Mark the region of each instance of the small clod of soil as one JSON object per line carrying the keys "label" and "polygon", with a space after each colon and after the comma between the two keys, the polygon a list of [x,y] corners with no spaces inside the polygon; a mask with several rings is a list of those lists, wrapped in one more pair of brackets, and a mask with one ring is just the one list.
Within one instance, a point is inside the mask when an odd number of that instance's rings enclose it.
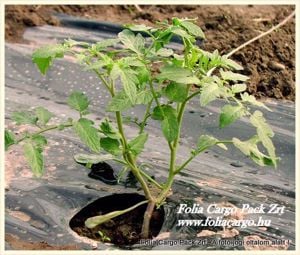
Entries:
{"label": "small clod of soil", "polygon": [[[101,198],[93,202],[85,207],[72,218],[69,224],[72,230],[75,231],[78,235],[90,238],[99,241],[106,242],[110,242],[119,246],[133,245],[141,239],[141,235],[140,235],[142,227],[144,213],[148,204],[142,205],[127,213],[114,218],[109,221],[102,224],[91,229],[87,228],[84,223],[88,218],[104,214],[118,210],[123,210],[145,200],[144,196],[136,194],[116,194]],[[164,211],[162,207],[155,210],[150,223],[150,238],[156,237],[159,233],[164,221]]]}

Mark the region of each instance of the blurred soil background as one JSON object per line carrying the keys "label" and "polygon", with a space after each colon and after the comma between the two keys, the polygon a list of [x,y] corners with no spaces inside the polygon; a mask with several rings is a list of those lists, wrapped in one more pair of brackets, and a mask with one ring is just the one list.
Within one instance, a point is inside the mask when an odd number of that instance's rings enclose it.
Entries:
{"label": "blurred soil background", "polygon": [[[142,23],[155,26],[155,22],[174,17],[181,17],[198,18],[197,23],[203,30],[206,35],[206,39],[203,45],[204,49],[210,51],[217,49],[223,54],[227,53],[252,38],[269,29],[280,22],[296,8],[292,5],[216,5],[140,5],[136,6],[132,5],[5,5],[5,38],[7,42],[16,43],[27,43],[22,37],[24,31],[27,27],[47,25],[60,26],[59,21],[53,14],[62,13],[100,21],[106,21],[119,24],[136,23]],[[243,74],[250,75],[250,80],[248,84],[248,92],[260,98],[274,98],[295,101],[295,19],[291,19],[287,24],[236,53],[232,58],[244,66]]]}

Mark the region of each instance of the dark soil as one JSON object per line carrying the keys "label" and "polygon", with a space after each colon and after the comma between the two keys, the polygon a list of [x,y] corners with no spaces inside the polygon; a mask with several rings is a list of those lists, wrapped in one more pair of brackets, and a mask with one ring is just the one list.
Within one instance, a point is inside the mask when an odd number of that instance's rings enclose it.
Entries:
{"label": "dark soil", "polygon": [[[5,39],[10,42],[22,42],[22,33],[27,26],[39,26],[44,24],[59,25],[58,19],[50,15],[55,12],[122,24],[127,23],[144,23],[152,26],[157,20],[169,19],[173,17],[198,17],[197,23],[202,27],[206,35],[206,40],[203,48],[210,51],[217,49],[222,53],[226,53],[273,26],[277,24],[287,16],[296,8],[292,5],[288,6],[272,5],[267,6],[261,5],[227,6],[223,5],[217,6],[184,5],[140,6],[141,10],[134,6],[92,5],[54,5],[50,6],[44,5],[31,5],[25,6],[18,5],[14,6],[6,6]],[[231,57],[243,65],[246,69],[242,72],[251,78],[248,84],[248,91],[258,97],[265,97],[295,101],[295,20],[293,19],[278,30],[241,50]]]}
{"label": "dark soil", "polygon": [[[105,241],[104,236],[109,238],[111,243],[121,246],[131,245],[138,242],[141,238],[140,234],[142,229],[143,217],[147,204],[142,205],[127,213],[119,216],[92,229],[87,228],[84,223],[87,218],[108,213],[117,210],[123,210],[145,200],[145,197],[137,194],[117,194],[101,198],[93,202],[85,207],[72,218],[69,224],[72,229],[81,236],[84,236],[99,241]],[[153,214],[150,225],[150,237],[154,237],[158,235],[164,221],[164,211],[162,207],[160,209],[156,209]],[[103,237],[100,236],[99,231],[103,232]]]}

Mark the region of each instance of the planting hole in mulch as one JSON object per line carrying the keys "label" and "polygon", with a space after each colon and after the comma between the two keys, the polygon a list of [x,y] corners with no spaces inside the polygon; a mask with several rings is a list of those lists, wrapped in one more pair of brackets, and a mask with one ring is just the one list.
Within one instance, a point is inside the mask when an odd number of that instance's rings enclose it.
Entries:
{"label": "planting hole in mulch", "polygon": [[[144,196],[133,193],[130,194],[116,194],[98,199],[85,207],[81,210],[71,219],[69,224],[72,230],[76,232],[78,235],[90,238],[99,241],[108,241],[119,246],[130,245],[137,243],[141,239],[140,235],[142,227],[144,213],[148,204],[144,204],[127,213],[114,218],[109,221],[102,224],[91,229],[87,228],[84,223],[88,218],[118,210],[123,210],[132,206],[146,199]],[[158,235],[163,224],[164,220],[164,209],[161,207],[155,210],[152,217],[150,225],[150,237],[154,237]]]}

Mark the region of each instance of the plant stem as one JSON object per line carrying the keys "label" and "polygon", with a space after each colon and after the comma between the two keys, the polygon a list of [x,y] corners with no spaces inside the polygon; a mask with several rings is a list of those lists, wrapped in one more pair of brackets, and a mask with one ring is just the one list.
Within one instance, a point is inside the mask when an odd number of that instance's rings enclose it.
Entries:
{"label": "plant stem", "polygon": [[146,173],[141,170],[140,169],[141,174],[145,177],[156,186],[160,189],[163,189],[162,185],[161,185],[150,176]]}
{"label": "plant stem", "polygon": [[[49,126],[36,132],[32,134],[30,134],[31,137],[37,135],[38,135],[45,132],[59,128],[62,125],[52,125],[54,126]],[[21,138],[16,141],[16,145],[17,144],[28,138],[28,136],[25,136]],[[74,125],[72,124],[66,124],[62,126],[66,127],[70,127]]]}
{"label": "plant stem", "polygon": [[118,129],[122,139],[121,139],[123,147],[123,156],[125,160],[126,161],[127,161],[130,166],[133,173],[140,183],[144,191],[146,198],[150,200],[153,200],[151,193],[147,184],[143,178],[141,174],[141,172],[136,165],[135,161],[132,156],[128,151],[128,147],[127,140],[124,133],[122,119],[121,113],[119,112],[120,111],[116,112],[116,117]]}
{"label": "plant stem", "polygon": [[150,111],[153,101],[153,97],[149,103],[148,103],[144,117],[141,123],[140,122],[140,127],[139,134],[142,134],[146,125],[147,119],[151,116]]}
{"label": "plant stem", "polygon": [[[193,155],[193,154],[180,166],[175,170],[175,175],[177,174],[192,161],[195,157],[199,155],[202,151],[201,152]],[[234,143],[230,140],[225,140],[221,141],[219,141],[215,144],[230,144]],[[206,150],[205,148],[203,151]]]}
{"label": "plant stem", "polygon": [[150,223],[153,212],[155,208],[155,204],[157,204],[153,201],[150,201],[148,204],[147,208],[144,214],[144,218],[142,227],[141,236],[144,239],[150,238],[149,237]]}

